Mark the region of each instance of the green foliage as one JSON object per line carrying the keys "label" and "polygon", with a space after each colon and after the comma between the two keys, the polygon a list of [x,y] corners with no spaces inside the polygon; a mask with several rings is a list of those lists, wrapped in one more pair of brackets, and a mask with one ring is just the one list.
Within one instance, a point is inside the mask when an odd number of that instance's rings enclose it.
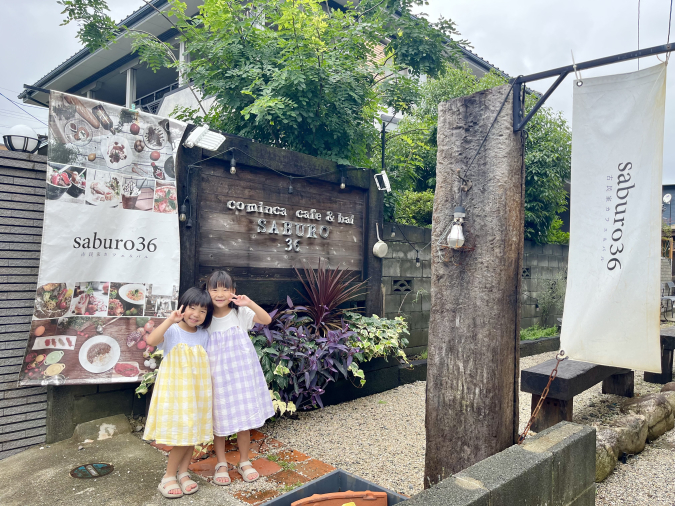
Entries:
{"label": "green foliage", "polygon": [[[441,102],[505,84],[506,80],[499,73],[491,72],[478,79],[466,66],[454,68],[448,66],[444,74],[435,79],[430,79],[421,86],[418,106],[410,117],[403,119],[387,144],[386,164],[391,176],[393,192],[385,201],[385,217],[390,220],[400,214],[399,208],[407,210],[410,201],[416,198],[405,193],[411,191],[420,193],[436,187],[436,131],[438,106]],[[542,107],[527,125],[527,136],[525,146],[526,179],[525,212],[525,238],[540,243],[550,242],[565,243],[566,235],[559,231],[558,214],[567,208],[567,193],[564,188],[565,181],[570,178],[571,158],[571,132],[561,113],[556,113],[550,108]],[[526,109],[531,108],[536,101],[536,96],[527,96]]]}
{"label": "green foliage", "polygon": [[284,470],[294,471],[296,467],[294,463],[287,462],[279,458],[279,456],[275,454],[266,455],[267,460],[274,462],[280,466]]}
{"label": "green foliage", "polygon": [[662,238],[665,239],[670,239],[673,235],[672,231],[672,227],[667,223],[667,220],[663,219],[661,220],[662,228],[661,226],[662,234]]}
{"label": "green foliage", "polygon": [[561,219],[556,216],[553,221],[547,235],[545,242],[548,244],[561,244],[565,245],[569,244],[569,240],[570,236],[569,232],[564,232],[560,229],[563,223]]}
{"label": "green foliage", "polygon": [[[233,2],[218,0],[205,0],[197,16],[191,19],[185,15],[186,5],[176,0],[170,0],[168,16],[174,23],[191,57],[189,63],[180,65],[183,75],[206,94],[215,97],[215,103],[202,120],[200,109],[176,111],[180,118],[198,123],[202,121],[217,129],[275,146],[354,165],[370,166],[369,154],[376,145],[378,136],[375,120],[385,106],[397,111],[410,111],[418,97],[419,75],[442,76],[446,70],[446,61],[458,63],[457,43],[446,39],[456,35],[455,24],[445,19],[433,24],[422,16],[412,16],[411,11],[424,4],[424,0],[364,0],[341,9],[331,9],[324,0],[268,0]],[[92,50],[104,47],[114,40],[115,26],[105,13],[107,6],[103,0],[66,0],[66,23],[73,21],[80,23],[80,39]],[[132,47],[153,70],[163,67],[177,68],[179,64],[164,43],[152,36],[125,27],[126,33],[134,33]],[[377,49],[384,42],[384,57]]]}
{"label": "green foliage", "polygon": [[533,340],[538,339],[544,337],[550,337],[558,335],[558,331],[557,327],[553,327],[543,328],[538,325],[535,325],[529,328],[520,330],[520,340]]}
{"label": "green foliage", "polygon": [[431,223],[433,211],[433,204],[434,194],[433,190],[429,189],[421,192],[406,190],[399,194],[394,217],[397,223],[422,227],[431,227]]}
{"label": "green foliage", "polygon": [[396,357],[407,363],[407,358],[403,349],[408,345],[408,341],[403,335],[410,335],[404,318],[397,315],[394,319],[380,318],[376,315],[368,317],[355,313],[347,312],[345,316],[349,329],[355,332],[350,341],[350,345],[361,350],[353,356],[359,362],[366,362],[378,357]]}

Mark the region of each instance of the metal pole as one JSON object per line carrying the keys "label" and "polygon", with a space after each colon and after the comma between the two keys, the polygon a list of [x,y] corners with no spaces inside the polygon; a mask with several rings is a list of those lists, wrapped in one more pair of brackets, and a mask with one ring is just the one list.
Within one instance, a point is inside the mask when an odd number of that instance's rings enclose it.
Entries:
{"label": "metal pole", "polygon": [[385,157],[386,127],[384,119],[382,120],[381,137],[381,167],[384,172],[385,169]]}

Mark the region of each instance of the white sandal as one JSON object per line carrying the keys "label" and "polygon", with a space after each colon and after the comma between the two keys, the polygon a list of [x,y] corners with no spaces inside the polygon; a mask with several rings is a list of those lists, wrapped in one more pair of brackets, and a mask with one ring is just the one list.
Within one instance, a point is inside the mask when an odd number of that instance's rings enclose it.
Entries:
{"label": "white sandal", "polygon": [[[215,473],[213,479],[213,483],[220,486],[225,486],[231,484],[231,479],[229,475],[227,462],[218,462],[215,467]],[[223,482],[217,481],[217,478],[227,478],[227,481]],[[219,472],[218,471],[221,467],[225,467],[225,471]]]}
{"label": "white sandal", "polygon": [[[183,483],[181,481],[185,476],[190,477],[189,472],[185,472],[177,475],[178,483],[181,490],[185,495],[189,495],[193,494],[199,490],[199,486],[194,480],[190,479]],[[192,484],[196,485],[192,490],[188,491],[186,487]]]}
{"label": "white sandal", "polygon": [[[246,470],[243,470],[242,467],[247,465],[252,466],[251,462],[247,460],[248,461],[241,462],[237,465],[236,469],[242,477],[243,480],[248,483],[255,481],[259,478],[259,472],[252,467]],[[258,474],[257,478],[249,479],[248,476],[253,473]]]}
{"label": "white sandal", "polygon": [[[158,486],[158,489],[163,496],[168,499],[179,498],[183,496],[182,490],[175,477],[169,477],[167,478],[163,478]],[[176,489],[180,489],[182,493],[178,494],[172,494],[168,492]],[[167,488],[164,486],[170,481],[177,482]]]}

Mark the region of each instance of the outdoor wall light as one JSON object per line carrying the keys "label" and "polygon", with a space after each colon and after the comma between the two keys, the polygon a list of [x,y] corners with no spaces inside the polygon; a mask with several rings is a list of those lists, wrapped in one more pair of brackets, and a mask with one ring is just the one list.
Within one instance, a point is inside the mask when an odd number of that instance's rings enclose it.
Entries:
{"label": "outdoor wall light", "polygon": [[395,227],[395,225],[392,225],[391,230],[391,237],[394,238],[395,238],[396,234]]}
{"label": "outdoor wall light", "polygon": [[227,139],[222,135],[216,132],[209,131],[209,127],[205,125],[197,127],[193,130],[185,141],[184,146],[188,148],[198,147],[212,151],[217,150],[220,145]]}
{"label": "outdoor wall light", "polygon": [[416,259],[416,267],[419,268],[421,264],[419,256],[417,256]]}
{"label": "outdoor wall light", "polygon": [[343,176],[342,175],[341,180],[340,189],[345,189],[345,177]]}
{"label": "outdoor wall light", "polygon": [[181,222],[185,222],[187,218],[186,213],[187,215],[187,208],[185,204],[182,204],[180,208],[179,221]]}
{"label": "outdoor wall light", "polygon": [[236,175],[236,162],[234,156],[232,156],[231,161],[230,170],[230,174],[234,175],[235,173]]}
{"label": "outdoor wall light", "polygon": [[[385,190],[388,192],[391,192],[391,188],[389,179],[385,171],[383,169],[380,173],[374,174],[374,177],[378,190],[382,191]],[[382,186],[378,178],[380,177],[382,181]]]}
{"label": "outdoor wall light", "polygon": [[3,136],[4,143],[7,148],[12,151],[31,153],[35,153],[39,149],[40,142],[38,134],[30,127],[26,125],[15,125],[10,130],[9,134]]}
{"label": "outdoor wall light", "polygon": [[291,194],[293,193],[292,178],[289,178],[289,182],[288,193]]}
{"label": "outdoor wall light", "polygon": [[458,249],[462,247],[465,240],[462,226],[466,212],[462,206],[457,206],[454,210],[454,218],[450,232],[447,238],[448,245],[454,249]]}

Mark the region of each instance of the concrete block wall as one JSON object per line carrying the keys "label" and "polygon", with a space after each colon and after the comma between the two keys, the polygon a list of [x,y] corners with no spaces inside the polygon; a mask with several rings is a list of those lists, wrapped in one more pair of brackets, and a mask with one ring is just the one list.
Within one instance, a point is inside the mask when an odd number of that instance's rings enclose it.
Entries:
{"label": "concrete block wall", "polygon": [[525,241],[523,263],[521,309],[521,328],[527,328],[534,325],[547,326],[553,326],[562,315],[560,314],[550,316],[547,322],[543,322],[540,313],[536,308],[538,296],[545,289],[547,281],[555,279],[558,274],[566,269],[569,249],[568,245],[548,244],[539,245],[531,241]]}
{"label": "concrete block wall", "polygon": [[595,428],[566,422],[562,422],[526,440],[522,445],[515,445],[472,466],[446,479],[406,501],[406,506],[440,506],[543,505],[566,506],[590,506],[595,504],[595,455],[596,445]]}
{"label": "concrete block wall", "polygon": [[[431,250],[429,244],[431,240],[431,229],[422,228],[385,222],[383,240],[388,243],[388,254],[383,260],[383,268],[382,282],[385,301],[385,316],[390,319],[400,315],[404,317],[409,325],[410,336],[408,336],[409,343],[406,353],[410,355],[420,354],[427,347],[430,304]],[[420,267],[416,265],[417,253],[415,249],[419,250]],[[392,227],[395,231],[392,238]]]}

